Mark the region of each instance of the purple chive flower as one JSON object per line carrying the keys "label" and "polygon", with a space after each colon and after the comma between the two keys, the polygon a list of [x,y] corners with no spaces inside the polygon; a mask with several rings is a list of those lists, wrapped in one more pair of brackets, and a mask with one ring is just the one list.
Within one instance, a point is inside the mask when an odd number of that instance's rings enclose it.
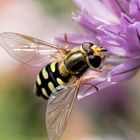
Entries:
{"label": "purple chive flower", "polygon": [[[85,32],[77,34],[67,34],[67,40],[66,42],[63,36],[55,38],[60,45],[64,45],[68,43],[72,46],[76,46],[88,41],[102,46],[108,50],[108,59],[104,63],[112,64],[112,68],[102,73],[102,74],[92,71],[86,74],[91,74],[98,75],[99,78],[92,79],[90,82],[97,86],[100,89],[122,81],[128,80],[136,73],[140,66],[140,0],[84,0],[75,0],[75,3],[81,8],[80,12],[73,14],[73,20],[77,22]],[[94,92],[94,90],[89,91],[85,91],[86,88],[82,87],[79,96],[81,98],[90,94]],[[108,12],[109,16],[106,15]],[[97,14],[99,16],[97,19]],[[106,10],[110,10],[109,12]]]}

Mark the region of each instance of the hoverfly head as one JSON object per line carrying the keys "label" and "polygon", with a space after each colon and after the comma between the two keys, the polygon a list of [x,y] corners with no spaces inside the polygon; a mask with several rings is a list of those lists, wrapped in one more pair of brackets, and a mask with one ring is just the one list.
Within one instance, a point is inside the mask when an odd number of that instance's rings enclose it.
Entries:
{"label": "hoverfly head", "polygon": [[106,51],[108,51],[100,46],[98,46],[94,44],[89,42],[86,42],[82,44],[82,49],[86,55],[86,59],[87,63],[88,64],[90,68],[98,68],[101,64],[102,61],[105,57],[106,56],[102,53]]}

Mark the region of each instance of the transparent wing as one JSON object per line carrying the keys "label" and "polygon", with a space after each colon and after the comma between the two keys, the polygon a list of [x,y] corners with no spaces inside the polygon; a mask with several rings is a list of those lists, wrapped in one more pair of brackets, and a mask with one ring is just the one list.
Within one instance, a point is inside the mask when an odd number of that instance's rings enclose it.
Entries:
{"label": "transparent wing", "polygon": [[[50,62],[54,61],[56,57],[58,57],[60,54],[60,50],[62,53],[63,49],[62,48],[58,48],[58,47],[47,42],[24,35],[16,33],[4,32],[6,33],[0,33],[0,46],[4,48],[11,56],[24,63],[34,66],[41,66]],[[54,55],[55,57],[55,58],[53,57]]]}
{"label": "transparent wing", "polygon": [[48,102],[46,114],[46,122],[48,134],[49,140],[58,140],[62,134],[66,126],[71,112],[73,107],[73,105],[77,97],[77,96],[79,89],[79,80],[78,80],[76,85],[69,88],[65,89],[61,91],[56,95],[51,95],[51,96]]}

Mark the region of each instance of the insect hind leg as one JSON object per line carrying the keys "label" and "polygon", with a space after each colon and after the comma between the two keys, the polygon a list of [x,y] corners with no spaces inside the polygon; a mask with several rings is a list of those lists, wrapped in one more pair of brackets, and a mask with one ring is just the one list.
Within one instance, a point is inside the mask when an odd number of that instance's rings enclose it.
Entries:
{"label": "insect hind leg", "polygon": [[80,90],[78,96],[78,100],[79,100],[87,96],[92,94],[92,93],[100,91],[99,90],[99,88],[94,84],[90,82],[94,79],[101,78],[99,76],[95,75],[89,75],[87,76],[86,76],[81,79]]}
{"label": "insect hind leg", "polygon": [[99,90],[97,86],[90,83],[82,83],[82,85],[89,85],[89,89],[88,87],[85,92],[87,92],[93,88],[95,88],[98,93]]}

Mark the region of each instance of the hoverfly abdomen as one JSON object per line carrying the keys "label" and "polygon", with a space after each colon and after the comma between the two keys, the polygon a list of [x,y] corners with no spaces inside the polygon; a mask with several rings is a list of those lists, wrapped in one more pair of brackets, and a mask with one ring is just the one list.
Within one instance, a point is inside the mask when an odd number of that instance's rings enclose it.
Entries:
{"label": "hoverfly abdomen", "polygon": [[37,77],[36,86],[36,91],[35,91],[38,96],[42,96],[43,98],[48,99],[52,93],[55,94],[65,86],[68,82],[71,76],[70,75],[70,74],[65,75],[65,76],[60,73],[59,68],[58,68],[60,63],[56,62],[53,62],[49,64],[41,70]]}

